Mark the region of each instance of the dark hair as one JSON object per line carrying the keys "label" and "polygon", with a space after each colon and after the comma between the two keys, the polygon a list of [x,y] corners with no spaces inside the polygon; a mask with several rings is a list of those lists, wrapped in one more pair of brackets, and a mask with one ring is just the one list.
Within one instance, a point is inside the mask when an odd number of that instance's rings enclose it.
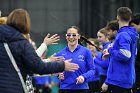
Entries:
{"label": "dark hair", "polygon": [[117,21],[118,20],[113,20],[108,23],[107,24],[106,29],[109,30],[110,30],[114,31],[119,29],[119,25]]}
{"label": "dark hair", "polygon": [[132,16],[132,20],[131,20],[130,24],[133,23],[137,25],[139,25],[140,23],[140,13],[137,13]]}
{"label": "dark hair", "polygon": [[23,33],[24,34],[28,34],[30,30],[30,19],[29,15],[27,11],[23,9],[17,9],[13,10],[7,18],[7,25],[10,25],[14,27],[19,30],[19,32]]}
{"label": "dark hair", "polygon": [[95,38],[88,38],[89,41],[93,41],[97,47],[98,45],[99,47],[99,43],[97,39]]}
{"label": "dark hair", "polygon": [[67,30],[71,28],[73,28],[77,30],[78,34],[80,33],[80,29],[76,26],[70,26]]}
{"label": "dark hair", "polygon": [[117,14],[120,18],[122,21],[126,21],[126,22],[131,20],[132,14],[131,8],[130,10],[128,7],[120,7],[119,9],[118,7]]}

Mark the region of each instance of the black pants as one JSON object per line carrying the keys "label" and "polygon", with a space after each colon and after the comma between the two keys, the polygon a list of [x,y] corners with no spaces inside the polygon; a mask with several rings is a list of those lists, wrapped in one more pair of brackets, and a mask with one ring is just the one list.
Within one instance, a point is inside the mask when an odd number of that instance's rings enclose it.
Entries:
{"label": "black pants", "polygon": [[99,93],[106,93],[110,93],[109,90],[105,92],[102,92],[102,89],[101,88],[106,79],[106,76],[104,75],[100,75],[99,88]]}
{"label": "black pants", "polygon": [[61,89],[60,89],[59,93],[88,93],[88,90],[83,89],[79,90],[73,90],[63,89],[65,90]]}
{"label": "black pants", "polygon": [[99,80],[97,81],[89,82],[88,85],[89,85],[89,89],[88,93],[98,93],[99,91]]}
{"label": "black pants", "polygon": [[109,89],[113,92],[110,93],[131,93],[131,89],[128,89],[120,87],[113,85],[109,85]]}

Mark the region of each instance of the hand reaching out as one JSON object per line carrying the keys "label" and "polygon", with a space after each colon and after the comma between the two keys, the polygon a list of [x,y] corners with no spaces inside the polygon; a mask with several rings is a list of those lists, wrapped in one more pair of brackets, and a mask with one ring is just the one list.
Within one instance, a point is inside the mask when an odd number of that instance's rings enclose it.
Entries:
{"label": "hand reaching out", "polygon": [[71,62],[72,59],[68,59],[70,60],[66,60],[64,61],[65,65],[65,69],[66,71],[70,71],[73,72],[79,68],[78,64],[72,63]]}
{"label": "hand reaching out", "polygon": [[64,61],[66,59],[62,56],[54,56],[57,54],[55,53],[47,59],[51,60],[49,61],[52,62],[57,62]]}
{"label": "hand reaching out", "polygon": [[60,40],[60,36],[57,35],[59,34],[55,34],[50,37],[50,34],[47,34],[47,35],[44,39],[43,43],[47,44],[45,45],[58,44],[58,43],[56,42]]}
{"label": "hand reaching out", "polygon": [[50,62],[59,62],[64,60],[64,57],[63,56],[59,56],[55,57],[56,56],[53,56],[49,57]]}

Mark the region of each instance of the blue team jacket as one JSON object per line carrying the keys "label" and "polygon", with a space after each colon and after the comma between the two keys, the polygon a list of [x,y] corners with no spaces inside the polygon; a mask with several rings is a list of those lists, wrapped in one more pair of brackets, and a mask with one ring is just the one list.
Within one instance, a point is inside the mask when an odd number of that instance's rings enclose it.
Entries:
{"label": "blue team jacket", "polygon": [[135,28],[127,26],[120,28],[117,35],[115,41],[114,39],[114,43],[113,47],[109,48],[109,50],[108,50],[111,56],[109,57],[111,57],[109,66],[107,75],[106,84],[110,84],[118,86],[124,88],[132,88],[133,85],[135,81],[135,71],[134,67],[135,63],[136,50],[138,35],[138,33],[137,33]]}
{"label": "blue team jacket", "polygon": [[[95,73],[94,61],[93,60],[92,54],[90,50],[80,45],[78,45],[76,49],[75,48],[74,52],[71,52],[68,47],[67,45],[64,49],[57,53],[57,56],[64,56],[65,60],[72,59],[72,62],[78,64],[80,68],[77,71],[73,72],[64,71],[64,78],[66,79],[62,80],[61,79],[60,85],[60,89],[87,89],[89,88],[88,85],[87,79],[92,77]],[[76,78],[79,76],[81,75],[85,78],[85,82],[82,84],[76,84]]]}
{"label": "blue team jacket", "polygon": [[[98,64],[94,62],[95,66],[95,70],[96,72],[93,77],[92,77],[87,80],[88,82],[92,82],[95,81],[100,80],[100,74],[101,68],[99,64],[98,66]],[[93,60],[98,59],[100,60],[102,55],[102,53],[97,51],[97,53],[96,51],[97,55],[95,59]]]}
{"label": "blue team jacket", "polygon": [[[99,56],[102,58],[98,58],[94,59],[94,62],[100,66],[100,75],[102,75],[106,76],[107,74],[108,67],[110,59],[111,58],[108,58],[104,60],[103,61],[102,56]],[[105,42],[107,43],[103,44],[103,50],[108,48],[108,46],[112,43],[110,42]],[[102,53],[102,55],[103,55],[103,54]]]}

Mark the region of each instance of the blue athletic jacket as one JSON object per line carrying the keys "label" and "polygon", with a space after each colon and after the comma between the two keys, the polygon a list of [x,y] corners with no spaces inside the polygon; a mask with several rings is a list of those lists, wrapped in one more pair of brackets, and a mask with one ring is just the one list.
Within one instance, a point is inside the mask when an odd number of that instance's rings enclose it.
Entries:
{"label": "blue athletic jacket", "polygon": [[[78,45],[76,49],[72,52],[70,51],[68,46],[67,45],[64,49],[57,53],[57,56],[64,56],[65,60],[72,59],[72,62],[78,64],[80,68],[74,72],[64,71],[64,78],[66,79],[62,80],[61,79],[60,85],[60,89],[87,89],[89,88],[88,85],[87,79],[92,77],[95,73],[95,70],[94,63],[91,51],[85,47],[84,47],[80,45]],[[79,76],[81,75],[85,78],[85,82],[81,84],[76,84],[76,78]]]}
{"label": "blue athletic jacket", "polygon": [[134,69],[135,62],[136,50],[138,35],[138,33],[137,33],[135,28],[127,26],[120,28],[117,35],[115,41],[114,39],[114,43],[113,47],[109,48],[108,51],[109,52],[111,56],[109,57],[111,57],[109,66],[107,76],[106,82],[104,83],[109,84],[110,84],[118,86],[124,88],[132,88],[133,85],[135,81],[135,67]]}
{"label": "blue athletic jacket", "polygon": [[[109,63],[109,58],[108,58],[104,60],[103,61],[102,56],[99,56],[102,58],[97,58],[93,61],[101,67],[100,71],[100,75],[102,75],[106,76],[107,74],[108,67]],[[107,43],[103,44],[103,50],[108,48],[108,46],[112,43],[110,42],[105,42]],[[102,55],[103,55],[103,54],[102,53]]]}
{"label": "blue athletic jacket", "polygon": [[[96,72],[93,77],[90,78],[86,81],[91,82],[95,81],[100,80],[100,74],[101,68],[98,64],[94,62],[95,66],[95,70]],[[97,53],[96,59],[100,59],[102,55],[102,53],[97,51],[96,53]]]}

